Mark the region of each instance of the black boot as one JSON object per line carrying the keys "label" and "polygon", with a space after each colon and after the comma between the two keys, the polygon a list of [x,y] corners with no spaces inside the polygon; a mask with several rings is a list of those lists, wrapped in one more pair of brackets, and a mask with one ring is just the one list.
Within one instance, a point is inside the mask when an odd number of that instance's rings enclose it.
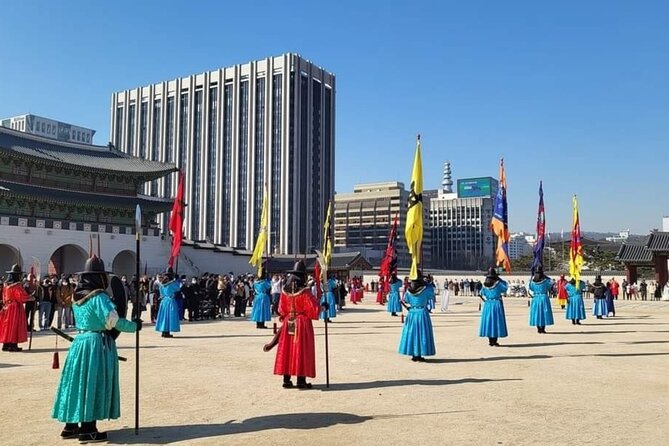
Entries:
{"label": "black boot", "polygon": [[264,325],[264,323],[260,322],[256,322],[256,328],[259,329],[265,328]]}
{"label": "black boot", "polygon": [[102,442],[107,440],[107,434],[105,433],[98,432],[96,425],[96,421],[91,422],[82,422],[79,436],[79,440],[80,444],[84,444]]}
{"label": "black boot", "polygon": [[580,320],[576,320],[576,324],[578,325],[582,325],[581,324]]}
{"label": "black boot", "polygon": [[537,331],[538,333],[542,333],[542,331],[541,327],[537,326]]}
{"label": "black boot", "polygon": [[173,338],[173,334],[172,336],[169,332],[166,331],[162,332],[162,333],[161,337],[166,338]]}
{"label": "black boot", "polygon": [[3,343],[2,351],[9,351],[10,344],[7,343]]}
{"label": "black boot", "polygon": [[395,316],[396,318],[397,314],[396,312],[395,312],[391,312],[391,316]]}
{"label": "black boot", "polygon": [[565,305],[561,305],[561,309],[565,310],[563,309],[565,309]]}
{"label": "black boot", "polygon": [[312,384],[306,382],[306,377],[302,376],[298,376],[297,379],[297,383],[296,387],[299,389],[310,389],[312,388]]}
{"label": "black boot", "polygon": [[419,357],[417,356],[412,356],[411,360],[414,362],[417,362],[419,359]]}
{"label": "black boot", "polygon": [[491,337],[492,342],[491,346],[499,346],[500,344],[498,343],[498,339],[497,337],[493,337],[492,339]]}
{"label": "black boot", "polygon": [[489,337],[488,336],[489,342],[489,346],[494,346],[494,341],[493,339],[495,338]]}
{"label": "black boot", "polygon": [[62,439],[71,439],[78,438],[80,432],[79,425],[76,423],[66,423],[65,426],[60,435]]}
{"label": "black boot", "polygon": [[292,388],[293,386],[293,384],[291,380],[291,376],[289,375],[283,375],[283,388]]}
{"label": "black boot", "polygon": [[574,319],[572,319],[572,324],[575,325],[576,325],[576,320]]}

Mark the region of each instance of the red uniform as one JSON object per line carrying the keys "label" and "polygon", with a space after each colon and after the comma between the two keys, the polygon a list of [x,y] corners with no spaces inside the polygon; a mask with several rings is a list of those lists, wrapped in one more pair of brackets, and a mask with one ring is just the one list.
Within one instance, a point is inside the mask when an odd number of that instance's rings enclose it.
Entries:
{"label": "red uniform", "polygon": [[[312,320],[318,319],[319,309],[318,302],[309,289],[305,288],[294,294],[282,292],[279,303],[278,312],[283,321],[283,326],[280,332],[274,370],[275,375],[303,376],[312,378],[316,376],[315,367],[315,346]],[[294,328],[291,329],[292,321],[294,321]]]}
{"label": "red uniform", "polygon": [[0,312],[0,343],[15,344],[27,342],[27,322],[25,310],[23,304],[31,299],[20,281],[12,284],[5,284],[2,291],[3,308]]}
{"label": "red uniform", "polygon": [[376,302],[383,306],[384,303],[384,294],[385,282],[382,276],[379,280],[377,287],[378,288]]}

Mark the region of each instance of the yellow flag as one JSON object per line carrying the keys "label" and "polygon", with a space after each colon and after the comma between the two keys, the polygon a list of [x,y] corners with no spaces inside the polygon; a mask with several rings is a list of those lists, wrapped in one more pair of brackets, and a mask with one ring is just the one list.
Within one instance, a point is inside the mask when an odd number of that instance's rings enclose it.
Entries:
{"label": "yellow flag", "polygon": [[263,197],[261,218],[260,227],[260,232],[258,235],[252,256],[249,263],[258,268],[258,275],[262,275],[262,266],[263,256],[267,241],[267,230],[268,208],[268,196],[267,189],[265,186]]}
{"label": "yellow flag", "polygon": [[418,266],[421,261],[421,248],[423,236],[423,199],[422,195],[423,189],[423,179],[421,154],[420,135],[418,135],[415,155],[412,172],[405,231],[405,236],[409,252],[412,259],[411,269],[409,279],[416,279],[418,275]]}
{"label": "yellow flag", "polygon": [[577,283],[577,288],[579,287],[581,271],[584,263],[582,242],[581,237],[579,212],[578,211],[578,204],[576,196],[574,194],[573,201],[573,221],[570,245],[570,254],[569,265],[570,275]]}
{"label": "yellow flag", "polygon": [[324,224],[323,251],[323,258],[326,267],[329,266],[331,260],[332,254],[332,246],[330,237],[331,215],[331,209],[333,203],[329,202],[326,216]]}

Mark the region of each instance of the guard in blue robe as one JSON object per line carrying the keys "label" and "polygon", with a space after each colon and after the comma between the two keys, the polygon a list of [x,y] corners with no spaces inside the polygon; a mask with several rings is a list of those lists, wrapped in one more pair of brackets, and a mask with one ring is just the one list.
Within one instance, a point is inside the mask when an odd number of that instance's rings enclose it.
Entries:
{"label": "guard in blue robe", "polygon": [[606,295],[608,290],[605,284],[602,283],[601,275],[597,275],[591,287],[591,291],[593,295],[593,314],[597,319],[601,319],[608,314],[608,309],[606,301]]}
{"label": "guard in blue robe", "polygon": [[387,304],[387,312],[391,313],[391,316],[398,316],[398,313],[402,313],[402,308],[400,300],[400,291],[403,283],[394,273],[391,277],[391,281],[389,286],[390,290],[388,295]]}
{"label": "guard in blue robe", "polygon": [[549,296],[554,282],[544,274],[542,266],[538,268],[528,286],[529,292],[532,297],[529,316],[529,325],[537,327],[538,333],[546,333],[545,327],[549,325],[553,325],[554,321]]}
{"label": "guard in blue robe", "polygon": [[181,282],[174,277],[174,273],[171,267],[165,271],[163,282],[159,285],[159,292],[161,297],[158,314],[156,319],[155,330],[162,333],[161,337],[168,338],[173,338],[172,332],[180,332],[180,312],[178,303],[175,296],[181,289]]}
{"label": "guard in blue robe", "polygon": [[429,292],[427,306],[429,312],[431,313],[432,311],[436,306],[436,295],[435,288],[434,284],[431,279],[426,281],[426,288],[427,288]]}
{"label": "guard in blue robe", "polygon": [[265,277],[265,272],[263,271],[254,282],[253,286],[254,290],[254,297],[250,320],[255,321],[257,329],[267,329],[265,322],[271,321],[271,300],[270,296],[271,288],[271,281]]}
{"label": "guard in blue robe", "polygon": [[328,322],[331,322],[331,319],[336,317],[337,314],[335,297],[334,292],[337,287],[337,282],[331,275],[325,284],[325,288],[324,293],[321,299],[321,305],[326,302],[328,305],[328,309],[320,312],[319,317],[322,320],[327,319]]}
{"label": "guard in blue robe", "polygon": [[488,337],[490,346],[499,346],[498,338],[508,336],[505,314],[502,296],[507,291],[508,287],[507,283],[499,277],[495,268],[490,268],[483,284],[480,295],[484,302],[481,312],[479,335],[481,337]]}
{"label": "guard in blue robe", "polygon": [[410,285],[405,295],[405,300],[409,307],[408,313],[404,323],[398,351],[400,354],[412,356],[412,361],[426,362],[424,356],[430,356],[435,355],[436,351],[432,324],[427,306],[431,290],[426,285],[419,270],[417,279],[411,281]]}
{"label": "guard in blue robe", "polygon": [[614,297],[609,284],[608,282],[606,288],[605,298],[607,309],[607,317],[615,317],[615,310]]}
{"label": "guard in blue robe", "polygon": [[118,355],[113,330],[124,332],[134,332],[141,328],[141,321],[133,322],[120,317],[110,297],[105,291],[109,282],[102,260],[94,256],[86,261],[84,272],[79,273],[80,277],[74,296],[72,308],[79,332],[69,349],[57,391],[52,411],[52,417],[66,424],[60,438],[67,439],[79,438],[80,444],[105,441],[108,435],[97,430],[96,420],[115,419],[120,418],[120,399]]}
{"label": "guard in blue robe", "polygon": [[566,306],[565,318],[572,321],[572,324],[577,325],[581,325],[580,321],[586,319],[586,315],[584,303],[582,295],[586,285],[583,281],[579,281],[579,287],[576,286],[576,280],[572,278],[570,282],[565,287],[568,295],[567,308]]}

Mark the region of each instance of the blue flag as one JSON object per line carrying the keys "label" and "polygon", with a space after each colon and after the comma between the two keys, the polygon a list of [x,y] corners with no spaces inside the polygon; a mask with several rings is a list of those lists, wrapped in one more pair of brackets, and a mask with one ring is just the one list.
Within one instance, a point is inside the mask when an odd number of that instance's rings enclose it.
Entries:
{"label": "blue flag", "polygon": [[543,251],[545,243],[545,226],[546,228],[544,203],[542,183],[540,181],[539,194],[539,202],[536,232],[536,239],[534,247],[534,257],[532,265],[532,272],[534,273],[538,267],[543,267]]}

